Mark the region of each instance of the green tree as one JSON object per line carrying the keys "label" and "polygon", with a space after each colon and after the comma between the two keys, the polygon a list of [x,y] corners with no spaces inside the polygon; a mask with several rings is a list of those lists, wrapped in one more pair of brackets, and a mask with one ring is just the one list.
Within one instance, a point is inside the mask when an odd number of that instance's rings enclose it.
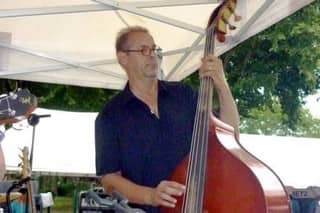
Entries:
{"label": "green tree", "polygon": [[73,111],[78,111],[95,112],[101,109],[102,105],[112,98],[118,91],[105,89],[80,87],[67,85],[63,85],[42,83],[19,81],[8,80],[0,79],[0,86],[1,92],[9,92],[15,90],[15,88],[28,88],[38,99],[38,106],[40,107],[60,110]]}
{"label": "green tree", "polygon": [[309,137],[320,137],[320,119],[316,119],[312,117],[307,109],[301,109],[302,113],[301,117],[295,125],[295,131],[288,127],[288,123],[281,122],[286,119],[287,121],[286,114],[282,113],[281,105],[277,102],[275,102],[272,107],[272,111],[269,107],[264,107],[254,108],[250,110],[248,117],[242,117],[241,122],[240,128],[243,133],[256,134],[264,134],[268,135],[272,134],[281,135],[289,135]]}
{"label": "green tree", "polygon": [[[316,0],[310,5],[255,36],[247,40],[221,56],[224,62],[227,78],[238,106],[241,117],[241,131],[249,133],[277,134],[282,135],[294,134],[299,135],[304,134],[310,136],[320,136],[319,131],[319,120],[312,118],[302,107],[304,103],[303,98],[310,94],[313,94],[320,86],[320,24],[320,0]],[[184,81],[194,85],[198,85],[198,78],[195,73]]]}
{"label": "green tree", "polygon": [[267,108],[273,111],[274,104],[275,100],[278,100],[284,116],[281,116],[281,121],[287,124],[290,129],[295,130],[297,124],[303,115],[302,107],[303,103],[303,98],[307,95],[311,94],[319,87],[320,73],[320,47],[319,43],[320,39],[320,1],[316,0],[315,2],[261,33],[246,41],[237,47],[223,55],[226,67],[228,79],[232,87],[233,94],[237,98],[240,114],[244,117],[248,117],[252,116],[251,110],[257,108],[261,110]]}

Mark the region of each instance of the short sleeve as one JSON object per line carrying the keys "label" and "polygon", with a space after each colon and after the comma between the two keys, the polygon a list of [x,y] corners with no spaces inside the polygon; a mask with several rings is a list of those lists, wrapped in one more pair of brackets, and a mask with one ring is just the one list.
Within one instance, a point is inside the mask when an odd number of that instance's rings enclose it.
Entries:
{"label": "short sleeve", "polygon": [[111,115],[107,113],[104,114],[100,112],[95,121],[95,142],[96,164],[96,174],[99,176],[121,170],[120,167],[120,163],[119,144],[117,139],[117,135],[115,126],[115,122]]}

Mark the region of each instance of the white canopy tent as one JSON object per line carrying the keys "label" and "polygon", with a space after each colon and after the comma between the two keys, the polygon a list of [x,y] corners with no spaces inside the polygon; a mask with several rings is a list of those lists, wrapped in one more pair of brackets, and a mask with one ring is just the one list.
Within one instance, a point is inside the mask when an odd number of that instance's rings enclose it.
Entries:
{"label": "white canopy tent", "polygon": [[[121,89],[126,81],[126,75],[117,64],[114,49],[114,43],[117,32],[123,27],[130,25],[141,25],[147,27],[154,36],[157,43],[164,51],[161,78],[169,80],[181,80],[196,70],[203,51],[205,27],[210,14],[222,2],[217,0],[147,0],[143,1],[127,0],[71,0],[67,1],[61,0],[1,0],[0,9],[0,78],[26,80],[31,81],[116,89]],[[36,137],[33,164],[34,172],[69,175],[91,176],[95,174],[94,162],[93,121],[96,114],[57,112],[52,111],[48,112],[42,109],[37,109],[35,113],[44,114],[50,113],[53,117],[42,119],[36,129]],[[316,153],[319,149],[319,139],[294,139],[290,142],[282,142],[284,148],[273,150],[272,140],[258,145],[257,140],[251,140],[246,144],[245,136],[241,136],[244,144],[253,149],[265,148],[253,151],[261,154],[260,158],[275,167],[276,172],[284,179],[285,184],[297,187],[303,187],[311,185],[320,185],[319,173],[313,172],[320,159]],[[243,41],[269,27],[315,0],[239,0],[237,11],[242,17],[241,22],[235,24],[239,29],[230,33],[226,42],[217,46],[215,55],[220,55]],[[2,143],[6,157],[7,170],[17,170],[19,148],[31,145],[32,133],[32,127],[19,131],[9,130],[6,134],[6,138]],[[301,159],[290,154],[295,152],[288,152],[296,142],[300,152],[305,149],[305,153],[315,153],[306,155]],[[287,154],[275,157],[280,149]],[[310,164],[308,171],[298,172]],[[310,156],[315,157],[309,160],[306,156]],[[301,162],[302,168],[296,168]],[[271,151],[266,151],[268,146]],[[306,163],[301,161],[307,159]],[[260,135],[259,140],[263,141]]]}
{"label": "white canopy tent", "polygon": [[[126,0],[72,0],[68,1],[60,0],[51,1],[47,0],[1,0],[0,9],[0,78],[15,79],[42,82],[117,89],[121,89],[126,81],[126,75],[117,64],[114,49],[115,36],[119,29],[127,25],[141,25],[147,27],[154,36],[157,43],[164,51],[161,78],[169,80],[181,80],[196,70],[202,54],[206,22],[212,12],[221,2],[217,0],[149,0],[144,1]],[[218,56],[248,38],[256,34],[314,1],[312,0],[238,0],[237,12],[242,18],[237,30],[231,33],[226,42],[217,46],[216,51]]]}
{"label": "white canopy tent", "polygon": [[[34,153],[32,169],[34,173],[46,175],[93,177],[95,176],[95,158],[94,135],[94,120],[97,113],[80,113],[49,110],[39,108],[34,112],[39,115],[50,114],[51,118],[40,118],[40,123],[36,126],[34,146]],[[300,188],[305,188],[309,186],[320,186],[320,172],[318,172],[320,157],[320,138],[310,138],[288,137],[255,135],[241,134],[240,139],[243,146],[261,160],[271,167],[279,176],[285,185]],[[10,128],[6,133],[5,139],[2,141],[6,162],[6,167],[8,171],[14,171],[21,170],[18,166],[20,160],[18,156],[21,152],[20,149],[27,145],[31,149],[32,135],[32,127],[30,126],[19,131]]]}

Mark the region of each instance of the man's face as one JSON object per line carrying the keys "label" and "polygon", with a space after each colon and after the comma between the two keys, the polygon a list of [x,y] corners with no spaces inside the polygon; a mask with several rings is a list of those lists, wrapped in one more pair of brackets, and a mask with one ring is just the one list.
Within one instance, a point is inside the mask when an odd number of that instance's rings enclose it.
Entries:
{"label": "man's face", "polygon": [[[129,79],[130,80],[138,78],[141,79],[153,79],[157,78],[158,66],[157,56],[152,49],[156,47],[155,43],[152,37],[148,33],[142,32],[135,32],[130,34],[127,43],[127,49],[122,52],[120,57],[124,57],[124,63],[122,63],[127,72]],[[142,49],[145,49],[144,53],[141,52]],[[124,52],[127,51],[131,51],[129,52]]]}

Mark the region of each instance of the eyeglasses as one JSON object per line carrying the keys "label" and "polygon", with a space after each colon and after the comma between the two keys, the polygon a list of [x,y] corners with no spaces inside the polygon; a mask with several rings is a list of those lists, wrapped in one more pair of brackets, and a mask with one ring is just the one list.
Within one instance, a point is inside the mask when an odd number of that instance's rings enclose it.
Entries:
{"label": "eyeglasses", "polygon": [[140,49],[134,49],[122,50],[122,52],[141,52],[141,54],[145,56],[150,56],[153,52],[153,54],[158,56],[162,56],[162,49],[159,47],[155,46],[151,48],[148,46],[142,46],[142,48]]}

